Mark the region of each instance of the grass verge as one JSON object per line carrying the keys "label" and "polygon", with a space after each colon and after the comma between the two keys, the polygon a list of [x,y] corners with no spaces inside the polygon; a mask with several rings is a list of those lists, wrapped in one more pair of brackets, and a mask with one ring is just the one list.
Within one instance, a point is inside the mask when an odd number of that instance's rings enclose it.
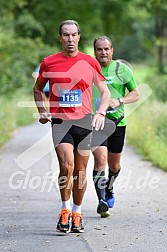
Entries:
{"label": "grass verge", "polygon": [[167,104],[158,101],[150,102],[149,101],[144,103],[141,107],[135,110],[135,112],[130,115],[128,119],[127,136],[127,142],[135,147],[136,151],[143,157],[143,159],[151,161],[153,165],[157,166],[161,168],[165,171],[167,171],[167,160],[166,156],[167,150],[167,145],[166,141],[167,137],[167,120],[166,122],[167,114]]}
{"label": "grass verge", "polygon": [[10,97],[1,97],[0,104],[1,109],[0,116],[0,122],[1,120],[0,129],[1,134],[0,141],[0,147],[9,139],[14,135],[15,130],[22,126],[32,123],[34,121],[33,114],[33,113],[37,111],[35,107],[20,107],[18,106],[18,102],[23,101],[33,101],[33,96],[29,95],[19,95],[23,92],[20,91],[20,92],[9,98]]}

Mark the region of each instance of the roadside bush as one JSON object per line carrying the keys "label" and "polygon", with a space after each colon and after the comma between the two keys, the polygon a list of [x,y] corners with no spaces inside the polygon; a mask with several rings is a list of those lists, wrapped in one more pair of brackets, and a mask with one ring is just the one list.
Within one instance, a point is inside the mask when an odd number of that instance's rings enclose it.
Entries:
{"label": "roadside bush", "polygon": [[149,83],[153,90],[153,93],[157,100],[164,102],[166,102],[167,100],[167,74],[161,74],[157,73],[157,69],[155,67],[151,66],[152,67],[147,68],[147,74],[146,81]]}
{"label": "roadside bush", "polygon": [[167,116],[167,103],[163,103],[155,100],[154,102],[147,101],[131,114],[128,119],[127,135],[127,139],[128,143],[134,145],[138,153],[142,155],[144,159],[149,160],[155,165],[167,171],[167,158],[166,160],[167,146],[166,140],[167,136],[167,124],[166,120]]}
{"label": "roadside bush", "polygon": [[29,38],[14,37],[11,33],[7,34],[2,32],[0,36],[0,52],[1,56],[0,67],[1,82],[0,95],[10,95],[17,90],[22,87],[27,87],[27,89],[31,89],[31,84],[33,80],[29,77],[31,77],[35,67],[39,65],[39,63],[44,56],[48,55],[52,50],[52,54],[54,49],[48,46],[44,45],[41,39],[37,38],[33,40]]}
{"label": "roadside bush", "polygon": [[34,121],[33,114],[37,112],[36,108],[34,107],[19,107],[18,104],[19,101],[33,101],[33,95],[29,95],[25,94],[25,90],[20,89],[20,91],[16,91],[10,98],[8,97],[1,96],[0,103],[1,110],[0,113],[0,121],[4,123],[0,123],[0,130],[1,134],[0,141],[0,147],[10,138],[11,138],[15,131],[17,129],[22,126],[26,125],[33,122]]}

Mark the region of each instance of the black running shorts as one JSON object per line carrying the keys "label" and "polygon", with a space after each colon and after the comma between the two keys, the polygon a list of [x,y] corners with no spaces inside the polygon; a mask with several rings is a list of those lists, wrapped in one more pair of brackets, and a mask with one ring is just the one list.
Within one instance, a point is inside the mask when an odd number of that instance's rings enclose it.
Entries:
{"label": "black running shorts", "polygon": [[92,130],[92,125],[91,127],[92,119],[92,115],[87,115],[83,118],[78,120],[63,120],[59,118],[52,118],[52,124],[51,122],[52,128],[52,135],[54,146],[57,146],[57,144],[64,143],[68,143],[72,144],[75,148],[77,148],[81,150],[89,150],[91,146]]}
{"label": "black running shorts", "polygon": [[107,120],[105,124],[104,130],[101,130],[97,131],[93,130],[92,138],[92,142],[91,147],[104,146],[106,146],[107,147],[109,152],[116,153],[121,153],[123,149],[124,143],[125,138],[126,126],[122,126],[118,127],[113,121],[109,120]]}
{"label": "black running shorts", "polygon": [[115,132],[107,139],[107,147],[109,152],[116,153],[121,153],[123,149],[124,143],[125,138],[126,126],[122,126],[118,127],[117,125]]}

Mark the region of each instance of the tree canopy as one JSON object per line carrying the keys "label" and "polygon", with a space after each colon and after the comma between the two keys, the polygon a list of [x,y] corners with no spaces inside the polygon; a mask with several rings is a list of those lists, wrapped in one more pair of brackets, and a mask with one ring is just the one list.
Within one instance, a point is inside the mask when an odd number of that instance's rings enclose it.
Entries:
{"label": "tree canopy", "polygon": [[0,13],[1,17],[0,22],[0,55],[1,59],[0,63],[1,83],[0,93],[4,93],[8,91],[13,91],[14,88],[26,85],[31,75],[32,71],[39,63],[44,56],[60,50],[60,44],[57,38],[59,25],[61,21],[68,19],[73,19],[79,22],[81,29],[81,34],[80,49],[84,50],[88,47],[92,47],[93,41],[97,36],[106,35],[112,39],[115,50],[114,57],[138,62],[150,59],[156,63],[160,72],[165,73],[166,58],[167,50],[167,4],[166,0],[150,0],[146,1],[142,0],[107,0],[103,1],[99,0],[89,0],[79,1],[73,0],[69,1],[59,0],[49,0],[45,1],[33,0],[10,0],[12,1],[1,0]]}

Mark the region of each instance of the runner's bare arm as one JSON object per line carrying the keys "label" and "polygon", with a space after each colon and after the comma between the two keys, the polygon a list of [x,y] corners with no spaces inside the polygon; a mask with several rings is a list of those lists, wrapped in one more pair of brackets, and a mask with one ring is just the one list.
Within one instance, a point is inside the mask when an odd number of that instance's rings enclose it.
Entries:
{"label": "runner's bare arm", "polygon": [[135,102],[139,100],[140,99],[140,95],[138,87],[137,87],[131,91],[124,97],[123,96],[124,104],[127,104]]}
{"label": "runner's bare arm", "polygon": [[97,87],[99,91],[101,96],[100,99],[100,105],[98,110],[93,119],[92,126],[95,127],[96,130],[102,129],[104,128],[105,116],[105,111],[108,109],[109,105],[110,97],[110,93],[108,89],[105,81],[102,81],[97,84]]}
{"label": "runner's bare arm", "polygon": [[40,115],[39,122],[43,124],[47,123],[48,121],[51,122],[51,114],[47,112],[47,110],[45,106],[45,97],[43,89],[44,89],[45,85],[45,83],[40,81],[38,78],[37,79],[34,86],[34,97],[36,104],[38,110]]}
{"label": "runner's bare arm", "polygon": [[[140,98],[140,94],[137,86],[136,88],[131,91],[128,92],[126,96],[122,97],[121,97],[123,101],[123,104],[128,104],[133,103],[139,100]],[[114,99],[110,99],[110,105],[113,109],[114,108],[121,105],[120,104],[120,103],[118,98],[112,98]]]}

